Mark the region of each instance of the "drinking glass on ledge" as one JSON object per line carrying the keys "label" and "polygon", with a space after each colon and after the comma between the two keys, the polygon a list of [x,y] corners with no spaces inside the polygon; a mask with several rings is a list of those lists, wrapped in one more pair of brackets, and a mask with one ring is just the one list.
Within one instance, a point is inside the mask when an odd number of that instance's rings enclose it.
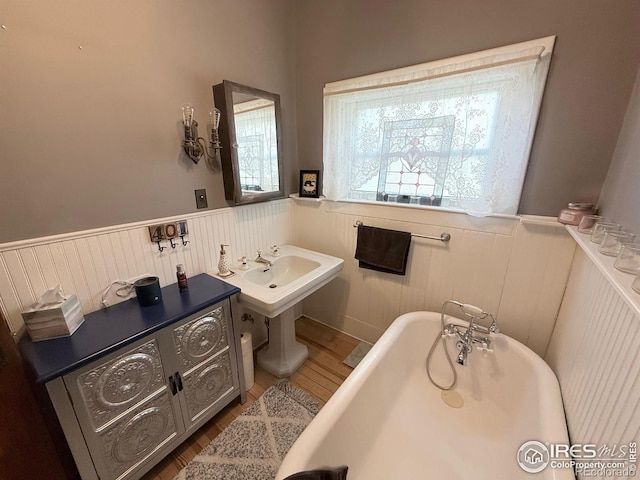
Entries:
{"label": "drinking glass on ledge", "polygon": [[599,253],[609,256],[617,256],[622,246],[621,245],[633,243],[635,239],[635,234],[623,231],[605,231],[602,240],[598,249]]}
{"label": "drinking glass on ledge", "polygon": [[623,226],[619,224],[615,223],[601,222],[597,222],[593,227],[593,228],[590,240],[595,243],[600,244],[606,231],[623,231]]}
{"label": "drinking glass on ledge", "polygon": [[606,222],[605,217],[598,215],[587,215],[583,216],[578,226],[578,232],[580,233],[587,234],[591,235],[594,225],[599,222]]}
{"label": "drinking glass on ledge", "polygon": [[623,272],[633,274],[640,274],[640,243],[629,243],[621,246],[620,250],[614,263],[615,268]]}

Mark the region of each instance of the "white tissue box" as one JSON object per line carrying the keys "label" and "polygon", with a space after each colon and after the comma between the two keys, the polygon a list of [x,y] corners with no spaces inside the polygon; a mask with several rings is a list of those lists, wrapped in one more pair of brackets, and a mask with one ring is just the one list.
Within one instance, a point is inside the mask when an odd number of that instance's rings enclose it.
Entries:
{"label": "white tissue box", "polygon": [[22,316],[28,333],[33,342],[52,338],[71,336],[84,321],[83,313],[79,302],[76,295],[71,295],[61,302],[45,304],[36,303],[22,313]]}

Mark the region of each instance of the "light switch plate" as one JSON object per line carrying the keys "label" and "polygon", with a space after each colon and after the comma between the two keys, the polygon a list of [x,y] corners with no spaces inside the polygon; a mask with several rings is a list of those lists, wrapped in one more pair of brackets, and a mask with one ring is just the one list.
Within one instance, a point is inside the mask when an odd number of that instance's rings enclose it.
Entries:
{"label": "light switch plate", "polygon": [[195,191],[196,205],[197,209],[207,208],[208,206],[207,198],[206,189],[196,189]]}

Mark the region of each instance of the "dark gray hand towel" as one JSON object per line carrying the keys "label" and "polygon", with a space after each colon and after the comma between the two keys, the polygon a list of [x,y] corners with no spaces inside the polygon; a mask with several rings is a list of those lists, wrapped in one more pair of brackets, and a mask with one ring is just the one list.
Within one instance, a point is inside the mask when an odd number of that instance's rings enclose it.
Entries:
{"label": "dark gray hand towel", "polygon": [[411,233],[407,232],[385,229],[363,225],[358,225],[358,237],[355,258],[359,260],[359,267],[389,273],[401,275],[405,275],[407,261],[411,239]]}
{"label": "dark gray hand towel", "polygon": [[342,467],[329,468],[325,468],[301,472],[296,473],[285,478],[285,480],[346,480],[348,467],[346,466],[340,466]]}

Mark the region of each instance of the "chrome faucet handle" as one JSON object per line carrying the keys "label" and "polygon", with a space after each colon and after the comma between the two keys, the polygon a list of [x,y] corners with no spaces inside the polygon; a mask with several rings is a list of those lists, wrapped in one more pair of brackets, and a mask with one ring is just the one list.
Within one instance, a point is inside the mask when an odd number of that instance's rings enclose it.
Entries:
{"label": "chrome faucet handle", "polygon": [[273,256],[279,256],[279,252],[280,248],[278,245],[274,244],[275,245],[271,245],[270,247]]}
{"label": "chrome faucet handle", "polygon": [[261,258],[262,256],[262,249],[257,249],[257,254],[258,258]]}

